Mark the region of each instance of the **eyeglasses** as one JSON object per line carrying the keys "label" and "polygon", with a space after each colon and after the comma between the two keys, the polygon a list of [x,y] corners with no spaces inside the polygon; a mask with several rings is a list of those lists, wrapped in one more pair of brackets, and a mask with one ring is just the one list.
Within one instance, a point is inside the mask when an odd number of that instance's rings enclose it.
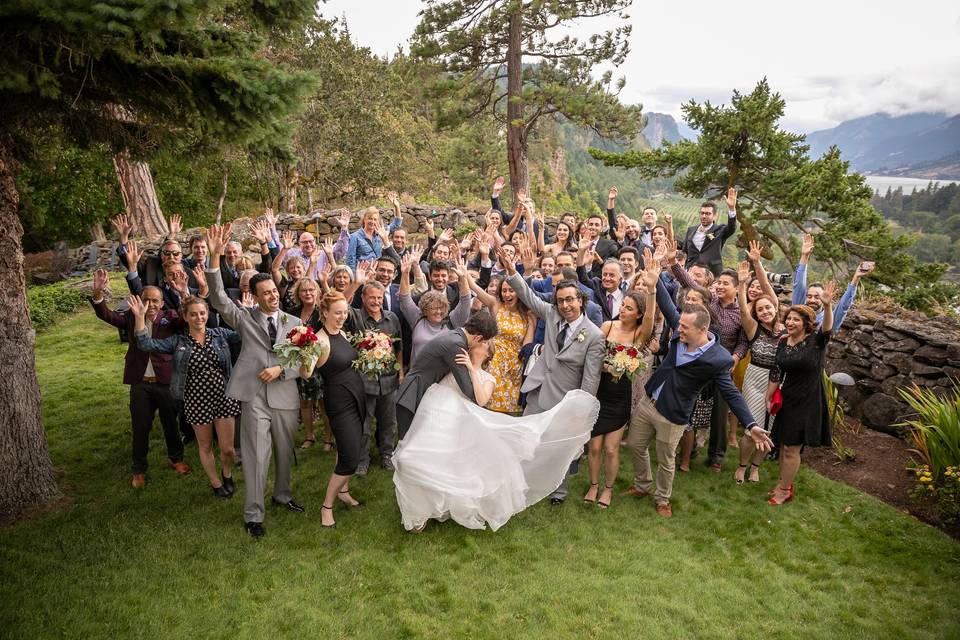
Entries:
{"label": "eyeglasses", "polygon": [[558,304],[572,304],[580,298],[577,296],[567,296],[569,297],[558,298],[557,301]]}
{"label": "eyeglasses", "polygon": [[165,256],[181,256],[183,252],[179,251],[163,250],[162,249],[161,254]]}

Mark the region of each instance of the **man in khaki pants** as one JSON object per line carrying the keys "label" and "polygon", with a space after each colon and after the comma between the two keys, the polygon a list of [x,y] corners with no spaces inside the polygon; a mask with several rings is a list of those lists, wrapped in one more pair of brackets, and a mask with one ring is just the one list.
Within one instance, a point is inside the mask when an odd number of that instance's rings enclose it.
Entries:
{"label": "man in khaki pants", "polygon": [[[704,385],[713,380],[734,413],[747,428],[760,450],[769,451],[772,446],[768,433],[759,428],[750,413],[742,396],[733,384],[730,374],[733,363],[732,355],[720,345],[715,335],[709,332],[710,314],[704,306],[687,304],[679,313],[662,282],[657,280],[657,302],[667,323],[678,335],[671,340],[667,356],[644,387],[644,394],[631,418],[627,445],[631,449],[635,475],[634,483],[626,493],[641,497],[653,495],[658,515],[672,517],[670,500],[675,469],[675,453],[685,425],[692,414],[694,402]],[[653,491],[648,446],[655,437],[658,463],[655,492]]]}

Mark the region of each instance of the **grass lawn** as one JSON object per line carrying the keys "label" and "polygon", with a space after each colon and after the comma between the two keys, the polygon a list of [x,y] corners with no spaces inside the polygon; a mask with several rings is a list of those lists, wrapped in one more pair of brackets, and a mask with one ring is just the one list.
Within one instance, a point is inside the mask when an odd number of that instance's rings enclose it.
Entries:
{"label": "grass lawn", "polygon": [[[699,466],[676,480],[673,520],[659,519],[649,501],[617,497],[608,512],[570,500],[559,509],[542,503],[513,518],[499,533],[469,531],[451,523],[432,524],[419,536],[402,531],[389,475],[377,469],[354,483],[354,494],[368,502],[362,511],[337,510],[338,529],[320,529],[319,506],[334,457],[317,447],[300,454],[294,473],[294,496],[308,507],[305,515],[268,508],[265,539],[254,544],[242,530],[241,493],[225,503],[211,496],[192,444],[186,455],[196,472],[183,478],[166,468],[160,426],[154,428],[147,488],[136,492],[129,487],[129,419],[126,387],[120,384],[124,349],[114,331],[85,310],[38,337],[36,356],[49,443],[66,498],[15,526],[0,530],[0,637],[7,638],[434,638],[467,637],[628,638],[960,638],[960,543],[870,497],[804,469],[798,479],[797,502],[776,509],[764,503],[775,469],[764,467],[762,483],[738,488],[730,479],[736,463],[730,458],[720,477]],[[586,491],[585,470],[573,481],[573,498]],[[618,491],[627,487],[630,463],[624,458]]]}

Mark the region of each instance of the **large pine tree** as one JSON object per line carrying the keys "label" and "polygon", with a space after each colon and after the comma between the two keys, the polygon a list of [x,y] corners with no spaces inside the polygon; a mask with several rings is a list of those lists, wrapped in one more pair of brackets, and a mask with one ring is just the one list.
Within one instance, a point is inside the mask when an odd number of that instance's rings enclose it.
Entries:
{"label": "large pine tree", "polygon": [[[107,144],[116,151],[129,150],[133,158],[174,138],[189,135],[226,140],[254,149],[284,155],[290,132],[288,118],[310,87],[310,78],[276,63],[268,44],[270,36],[294,29],[311,19],[316,0],[97,0],[7,0],[0,4],[0,292],[0,360],[5,366],[0,389],[0,514],[13,514],[58,494],[41,421],[39,392],[34,363],[34,334],[27,311],[16,181],[21,159],[31,152],[31,132],[54,125],[78,145]],[[118,111],[130,117],[116,118]]]}
{"label": "large pine tree", "polygon": [[[625,10],[633,0],[427,0],[411,44],[414,55],[440,62],[446,74],[436,86],[438,121],[441,126],[455,126],[484,113],[494,113],[505,127],[511,190],[528,189],[527,148],[540,120],[561,115],[604,136],[630,140],[644,126],[640,106],[623,106],[616,97],[623,85],[622,79],[613,86],[609,71],[598,80],[593,77],[594,67],[608,62],[618,66],[626,58],[631,30]],[[604,16],[616,17],[621,25],[583,40],[559,33],[573,24]]]}

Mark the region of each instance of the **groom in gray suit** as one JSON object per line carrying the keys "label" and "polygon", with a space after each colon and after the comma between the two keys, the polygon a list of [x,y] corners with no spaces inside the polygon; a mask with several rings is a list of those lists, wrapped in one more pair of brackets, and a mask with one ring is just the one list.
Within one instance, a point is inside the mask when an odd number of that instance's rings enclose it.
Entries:
{"label": "groom in gray suit", "polygon": [[[528,396],[524,415],[541,413],[553,407],[571,390],[581,389],[595,396],[598,388],[605,352],[604,335],[584,314],[586,297],[575,280],[562,280],[556,286],[553,305],[544,301],[531,291],[522,277],[517,273],[511,260],[501,256],[501,261],[509,275],[506,281],[515,291],[519,299],[545,322],[545,334],[542,354],[520,388]],[[568,477],[565,478],[550,498],[552,504],[561,504],[568,494]],[[571,463],[568,475],[578,472],[579,458]]]}
{"label": "groom in gray suit", "polygon": [[[278,362],[272,347],[300,323],[300,319],[279,310],[279,294],[270,274],[258,274],[251,278],[249,286],[258,306],[250,310],[237,307],[226,295],[218,268],[207,269],[210,304],[242,338],[242,348],[226,388],[226,396],[241,401],[241,445],[245,487],[244,518],[246,531],[255,539],[264,535],[263,521],[265,512],[264,495],[272,448],[276,447],[275,481],[272,501],[294,512],[303,512],[305,508],[291,499],[290,478],[294,434],[297,428],[299,401],[296,379],[299,375],[299,368],[284,368]],[[212,226],[206,237],[211,264],[218,265],[221,253],[230,236],[230,224],[223,227]]]}

